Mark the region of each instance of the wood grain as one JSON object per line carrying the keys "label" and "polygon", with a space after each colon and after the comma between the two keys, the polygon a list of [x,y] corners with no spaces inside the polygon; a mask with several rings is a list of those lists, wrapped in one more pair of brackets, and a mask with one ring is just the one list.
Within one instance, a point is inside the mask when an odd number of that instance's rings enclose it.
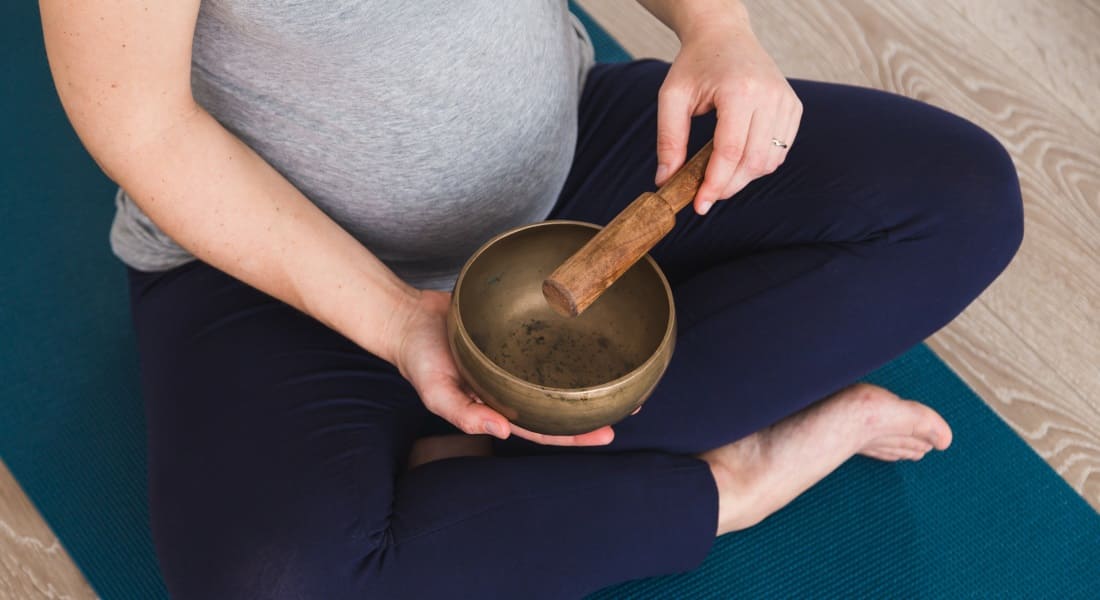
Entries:
{"label": "wood grain", "polygon": [[[1100,510],[1100,295],[1100,145],[1094,112],[1082,109],[1078,97],[1087,100],[1100,84],[1092,39],[1099,14],[1092,5],[1034,0],[952,0],[949,4],[892,0],[747,0],[757,35],[788,76],[864,85],[899,93],[943,107],[982,125],[1004,143],[1018,167],[1025,203],[1027,230],[1021,251],[1006,273],[957,320],[930,340],[930,344],[996,411],[1093,506]],[[670,60],[678,50],[678,40],[669,32],[653,33],[662,26],[631,0],[587,0],[580,3],[631,52]]]}
{"label": "wood grain", "polygon": [[1070,0],[1052,0],[1044,2],[1029,0],[947,0],[949,4],[989,40],[1008,55],[1050,93],[1052,102],[1060,104],[1084,120],[1093,132],[1100,132],[1100,105],[1096,101],[1100,86],[1100,45],[1094,41],[1100,33],[1100,15],[1085,2]]}
{"label": "wood grain", "polygon": [[20,600],[39,599],[85,599],[96,598],[93,591],[28,499],[5,465],[0,461],[0,599]]}

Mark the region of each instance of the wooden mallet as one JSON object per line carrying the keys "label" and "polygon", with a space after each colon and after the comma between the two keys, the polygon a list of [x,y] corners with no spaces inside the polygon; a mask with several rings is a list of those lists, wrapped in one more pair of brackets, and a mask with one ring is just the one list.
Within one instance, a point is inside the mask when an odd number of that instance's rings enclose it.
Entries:
{"label": "wooden mallet", "polygon": [[566,316],[576,316],[582,313],[621,276],[674,228],[676,213],[692,202],[702,182],[713,147],[711,140],[696,154],[655,193],[643,193],[614,218],[611,222],[562,264],[543,282],[542,291],[547,301],[556,312]]}

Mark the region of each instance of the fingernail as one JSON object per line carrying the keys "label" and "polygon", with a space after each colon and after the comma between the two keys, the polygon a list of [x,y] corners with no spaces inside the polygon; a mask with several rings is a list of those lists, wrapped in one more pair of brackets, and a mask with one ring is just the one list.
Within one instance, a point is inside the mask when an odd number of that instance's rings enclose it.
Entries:
{"label": "fingernail", "polygon": [[655,182],[659,184],[667,175],[669,171],[669,167],[665,164],[660,164],[657,169],[656,173]]}
{"label": "fingernail", "polygon": [[698,214],[702,215],[706,215],[709,211],[713,205],[713,202],[706,201],[701,203],[699,209]]}
{"label": "fingernail", "polygon": [[501,433],[500,429],[496,423],[492,421],[486,421],[484,424],[484,428],[487,433],[495,437],[501,438]]}

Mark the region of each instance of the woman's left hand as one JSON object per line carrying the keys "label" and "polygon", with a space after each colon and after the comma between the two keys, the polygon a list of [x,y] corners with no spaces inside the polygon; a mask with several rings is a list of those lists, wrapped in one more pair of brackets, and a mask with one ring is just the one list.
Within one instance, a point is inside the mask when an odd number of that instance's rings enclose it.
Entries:
{"label": "woman's left hand", "polygon": [[449,293],[427,290],[421,290],[415,304],[406,314],[397,334],[393,361],[401,373],[413,386],[428,410],[450,422],[457,428],[470,435],[487,434],[504,440],[513,434],[539,444],[565,446],[587,446],[606,445],[612,441],[614,433],[609,425],[580,435],[548,435],[532,432],[509,422],[506,417],[481,402],[464,383],[456,365],[447,340],[446,320],[451,298]]}
{"label": "woman's left hand", "polygon": [[678,32],[683,44],[667,75],[658,97],[657,168],[656,183],[661,186],[685,161],[690,117],[717,110],[717,123],[714,134],[714,151],[706,171],[704,181],[694,201],[697,214],[705,214],[716,201],[729,198],[755,179],[772,172],[784,161],[789,146],[794,142],[802,114],[802,104],[775,63],[759,43],[745,17],[701,23]]}

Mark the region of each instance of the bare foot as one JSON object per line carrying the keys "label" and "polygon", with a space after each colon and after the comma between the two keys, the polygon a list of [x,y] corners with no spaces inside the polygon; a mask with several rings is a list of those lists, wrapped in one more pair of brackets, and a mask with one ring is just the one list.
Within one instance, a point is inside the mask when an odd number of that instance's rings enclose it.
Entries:
{"label": "bare foot", "polygon": [[867,384],[856,384],[766,429],[733,443],[702,454],[701,458],[709,463],[719,489],[719,534],[751,527],[779,509],[826,476],[853,455],[860,454],[882,460],[920,460],[932,447],[942,451],[951,444],[952,433],[947,423],[931,408],[915,402],[903,400],[885,389]]}
{"label": "bare foot", "polygon": [[407,462],[407,468],[411,469],[426,463],[447,458],[467,456],[491,456],[491,440],[488,436],[460,434],[449,435],[431,436],[417,439],[411,448]]}

